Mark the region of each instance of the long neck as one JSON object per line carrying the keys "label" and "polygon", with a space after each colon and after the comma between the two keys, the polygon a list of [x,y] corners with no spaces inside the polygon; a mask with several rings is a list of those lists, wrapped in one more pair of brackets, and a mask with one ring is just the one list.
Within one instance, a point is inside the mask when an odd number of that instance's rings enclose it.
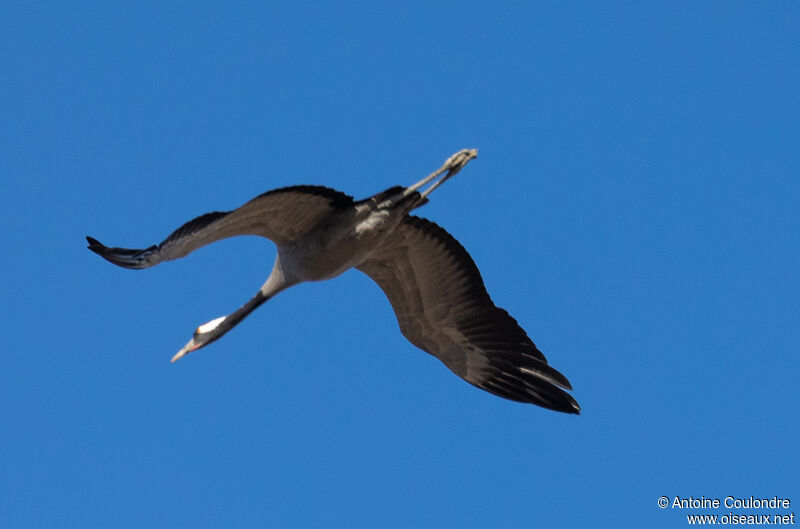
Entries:
{"label": "long neck", "polygon": [[260,289],[254,296],[233,313],[229,314],[217,328],[220,336],[235,326],[248,315],[271,297],[263,293]]}
{"label": "long neck", "polygon": [[271,274],[256,294],[238,309],[225,317],[219,325],[212,330],[208,340],[204,344],[204,345],[215,341],[239,323],[253,311],[275,295],[285,289],[300,282],[285,271],[280,261],[280,254],[276,258]]}

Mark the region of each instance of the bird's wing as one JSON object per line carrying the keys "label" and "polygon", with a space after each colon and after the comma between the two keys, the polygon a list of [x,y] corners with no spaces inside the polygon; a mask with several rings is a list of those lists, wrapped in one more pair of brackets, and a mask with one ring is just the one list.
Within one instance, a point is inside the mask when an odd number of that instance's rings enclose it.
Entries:
{"label": "bird's wing", "polygon": [[90,249],[114,264],[128,268],[146,268],[164,261],[178,259],[201,247],[218,240],[238,235],[257,235],[269,238],[278,244],[284,244],[301,237],[323,221],[327,216],[352,204],[352,197],[338,191],[320,186],[292,186],[269,191],[251,200],[233,211],[207,213],[187,222],[172,233],[161,243],[145,249],[108,248],[95,239],[87,237]]}
{"label": "bird's wing", "polygon": [[504,310],[495,306],[485,288],[478,269],[467,252],[455,238],[433,222],[414,216],[408,216],[385,243],[371,253],[367,260],[357,267],[375,281],[389,298],[403,335],[416,346],[440,359],[449,369],[472,384],[498,396],[517,401],[532,403],[548,408],[569,413],[579,413],[580,407],[572,397],[560,388],[571,389],[570,383],[561,373],[549,366],[544,356],[514,319]]}

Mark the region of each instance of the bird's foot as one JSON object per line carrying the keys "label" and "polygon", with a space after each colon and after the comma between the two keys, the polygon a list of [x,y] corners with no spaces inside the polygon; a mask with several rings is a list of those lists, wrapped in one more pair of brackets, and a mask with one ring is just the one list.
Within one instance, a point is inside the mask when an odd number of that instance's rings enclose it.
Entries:
{"label": "bird's foot", "polygon": [[465,167],[469,161],[477,157],[477,149],[463,149],[447,159],[441,168],[431,175],[434,178],[445,172],[447,173],[440,179],[434,182],[426,189],[421,194],[421,198],[425,199],[427,196],[448,179],[456,174]]}
{"label": "bird's foot", "polygon": [[455,174],[466,166],[469,161],[477,157],[477,149],[464,149],[450,156],[445,162],[442,169],[448,171],[445,179]]}
{"label": "bird's foot", "polygon": [[[378,207],[383,208],[389,207],[405,198],[431,182],[434,181],[428,188],[421,192],[421,198],[423,199],[446,180],[457,173],[466,166],[469,161],[477,157],[477,149],[463,149],[450,156],[440,168],[423,179],[408,187],[398,194],[388,198],[381,203]],[[446,173],[440,180],[433,181],[443,174]]]}

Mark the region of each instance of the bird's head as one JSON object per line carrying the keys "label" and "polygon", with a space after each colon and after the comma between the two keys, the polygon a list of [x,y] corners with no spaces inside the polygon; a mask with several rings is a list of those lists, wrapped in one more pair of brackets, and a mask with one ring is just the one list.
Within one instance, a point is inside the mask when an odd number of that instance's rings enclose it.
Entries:
{"label": "bird's head", "polygon": [[173,357],[171,361],[173,363],[189,353],[205,346],[219,338],[226,331],[225,326],[221,326],[227,317],[223,316],[210,321],[197,327],[191,340],[177,353]]}

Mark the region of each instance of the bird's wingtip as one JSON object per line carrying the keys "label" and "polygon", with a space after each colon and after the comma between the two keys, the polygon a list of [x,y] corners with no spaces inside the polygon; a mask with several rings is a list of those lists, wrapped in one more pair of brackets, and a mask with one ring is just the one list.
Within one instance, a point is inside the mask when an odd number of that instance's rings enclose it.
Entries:
{"label": "bird's wingtip", "polygon": [[580,415],[582,410],[578,403],[571,395],[564,393],[567,398],[568,407],[562,410],[567,413],[578,415]]}
{"label": "bird's wingtip", "polygon": [[101,253],[106,250],[109,250],[106,246],[96,239],[88,235],[85,237],[88,244],[87,248],[96,253]]}
{"label": "bird's wingtip", "polygon": [[158,250],[158,246],[154,245],[142,250],[113,247],[113,248],[108,247],[97,240],[90,236],[85,236],[86,240],[88,244],[87,248],[113,264],[126,268],[135,269],[145,268],[157,264],[157,256],[154,257]]}

